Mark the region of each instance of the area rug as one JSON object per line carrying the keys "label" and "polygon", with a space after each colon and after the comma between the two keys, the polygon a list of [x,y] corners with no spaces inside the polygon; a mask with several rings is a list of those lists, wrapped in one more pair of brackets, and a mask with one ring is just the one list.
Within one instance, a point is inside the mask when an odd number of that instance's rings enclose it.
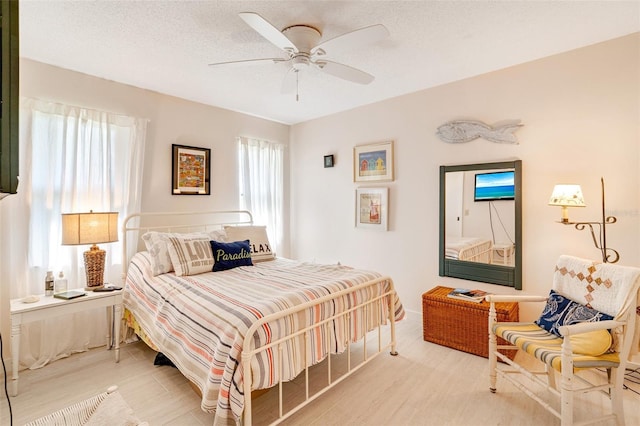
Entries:
{"label": "area rug", "polygon": [[107,425],[112,426],[147,426],[148,423],[140,421],[135,415],[133,411],[127,404],[117,390],[117,386],[112,386],[105,392],[30,422],[25,426],[74,426],[78,425],[101,426]]}

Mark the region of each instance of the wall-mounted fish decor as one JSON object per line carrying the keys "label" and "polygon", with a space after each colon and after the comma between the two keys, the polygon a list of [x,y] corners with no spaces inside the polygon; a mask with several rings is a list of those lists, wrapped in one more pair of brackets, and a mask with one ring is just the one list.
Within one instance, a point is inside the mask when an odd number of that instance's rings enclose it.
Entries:
{"label": "wall-mounted fish decor", "polygon": [[469,142],[478,138],[482,138],[495,143],[502,143],[517,144],[518,142],[516,137],[513,133],[522,126],[519,120],[511,121],[494,127],[479,121],[471,120],[457,120],[448,122],[438,127],[436,134],[445,142],[450,143],[464,143]]}

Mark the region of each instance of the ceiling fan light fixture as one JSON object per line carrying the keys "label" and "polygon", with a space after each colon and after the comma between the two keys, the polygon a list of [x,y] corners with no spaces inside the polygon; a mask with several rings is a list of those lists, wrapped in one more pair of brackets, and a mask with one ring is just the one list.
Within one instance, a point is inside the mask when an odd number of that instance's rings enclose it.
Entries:
{"label": "ceiling fan light fixture", "polygon": [[311,64],[309,56],[305,55],[302,55],[298,54],[291,59],[292,67],[297,71],[303,69],[308,68]]}

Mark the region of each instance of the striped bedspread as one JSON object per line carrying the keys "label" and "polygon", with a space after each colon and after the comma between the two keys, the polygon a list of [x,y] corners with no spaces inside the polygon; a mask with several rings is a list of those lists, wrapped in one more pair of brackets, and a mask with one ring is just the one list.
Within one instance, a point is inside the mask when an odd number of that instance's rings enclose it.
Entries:
{"label": "striped bedspread", "polygon": [[[152,277],[148,254],[142,251],[134,256],[128,270],[124,294],[124,305],[132,314],[154,344],[177,365],[182,374],[199,387],[202,393],[201,408],[208,412],[215,411],[217,424],[239,421],[244,405],[241,353],[246,332],[254,321],[275,312],[381,277],[378,273],[353,269],[345,266],[302,263],[280,258],[270,261],[220,272],[211,272],[193,276],[177,277],[172,273]],[[309,365],[322,361],[329,353],[339,353],[345,350],[348,336],[355,342],[379,323],[387,323],[388,305],[384,303],[380,309],[359,310],[353,315],[348,326],[342,321],[331,322],[329,335],[324,329],[309,333],[311,359]],[[336,301],[311,308],[293,317],[288,317],[262,327],[254,336],[256,346],[273,341],[304,325],[311,324],[350,307],[355,299],[367,300],[384,292],[389,286],[389,281],[383,281],[372,291],[362,290],[352,296],[345,296]],[[281,364],[276,358],[276,351],[267,350],[252,360],[253,378],[252,389],[268,388],[278,383],[281,375],[284,381],[291,380],[304,369],[304,344],[301,338],[284,345],[283,358]],[[395,295],[395,316],[399,321],[404,315],[403,306]]]}

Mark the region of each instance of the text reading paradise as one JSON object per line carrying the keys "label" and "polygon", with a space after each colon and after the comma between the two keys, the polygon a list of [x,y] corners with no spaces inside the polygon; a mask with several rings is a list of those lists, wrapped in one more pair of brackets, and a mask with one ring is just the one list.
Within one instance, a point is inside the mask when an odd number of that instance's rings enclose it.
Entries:
{"label": "text reading paradise", "polygon": [[251,253],[245,250],[246,249],[241,249],[240,253],[228,253],[221,249],[217,249],[215,256],[215,262],[224,261],[230,261],[251,258]]}

